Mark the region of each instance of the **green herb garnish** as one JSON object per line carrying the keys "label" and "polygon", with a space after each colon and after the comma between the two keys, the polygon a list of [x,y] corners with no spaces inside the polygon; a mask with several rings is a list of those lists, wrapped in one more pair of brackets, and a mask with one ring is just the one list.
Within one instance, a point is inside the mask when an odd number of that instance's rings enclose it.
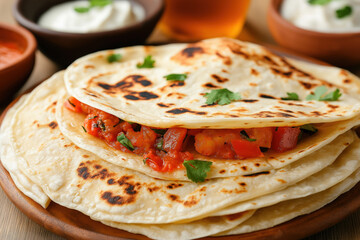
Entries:
{"label": "green herb garnish", "polygon": [[164,151],[163,146],[163,138],[161,138],[160,141],[159,140],[156,144],[156,149],[162,151]]}
{"label": "green herb garnish", "polygon": [[89,12],[90,8],[91,7],[75,7],[74,10],[79,13],[84,13]]}
{"label": "green herb garnish", "polygon": [[300,125],[300,130],[304,131],[308,133],[313,134],[317,132],[319,130],[316,128],[311,124],[306,124],[301,126]]}
{"label": "green herb garnish", "polygon": [[106,129],[104,122],[103,123],[102,119],[99,119],[97,123],[98,125],[98,127],[99,125],[102,130],[103,131],[107,130]]}
{"label": "green herb garnish", "polygon": [[87,119],[89,119],[89,120],[97,118],[99,116],[94,116]]}
{"label": "green herb garnish", "polygon": [[187,78],[187,74],[170,74],[163,77],[167,79],[165,80],[172,81],[183,81]]}
{"label": "green herb garnish", "polygon": [[336,11],[336,17],[340,19],[348,16],[352,14],[352,7],[348,5],[344,6],[344,7],[337,10]]}
{"label": "green herb garnish", "polygon": [[251,142],[256,141],[256,139],[250,138],[246,132],[245,130],[242,130],[240,133],[241,136],[246,140]]}
{"label": "green herb garnish", "polygon": [[110,0],[90,0],[89,2],[89,6],[87,7],[75,7],[74,10],[79,13],[84,13],[89,12],[91,8],[96,7],[103,7],[112,3],[114,1]]}
{"label": "green herb garnish", "polygon": [[337,101],[340,97],[343,94],[341,94],[339,89],[337,89],[334,91],[327,94],[325,93],[328,91],[327,87],[323,86],[319,86],[314,90],[314,94],[311,94],[306,97],[306,100],[310,100],[325,101]]}
{"label": "green herb garnish", "polygon": [[287,95],[287,97],[283,97],[280,99],[285,100],[293,100],[298,101],[299,99],[299,97],[297,93],[291,92],[287,92],[288,97]]}
{"label": "green herb garnish", "polygon": [[144,62],[142,64],[138,63],[136,66],[138,67],[136,68],[153,68],[154,66],[155,60],[153,60],[151,55],[149,55],[144,58]]}
{"label": "green herb garnish", "polygon": [[160,135],[164,135],[166,133],[167,129],[152,129],[154,132]]}
{"label": "green herb garnish", "polygon": [[308,0],[308,3],[312,5],[324,5],[329,3],[333,0]]}
{"label": "green herb garnish", "polygon": [[239,100],[241,99],[241,95],[239,93],[235,93],[225,88],[223,89],[219,89],[213,90],[209,93],[207,93],[203,96],[207,98],[206,103],[206,104],[211,105],[216,103],[220,105],[224,105],[229,104],[233,101]]}
{"label": "green herb garnish", "polygon": [[107,56],[107,60],[109,63],[118,62],[122,59],[122,55],[120,54],[111,54]]}
{"label": "green herb garnish", "polygon": [[123,145],[125,147],[131,151],[135,150],[134,149],[134,147],[131,142],[124,134],[125,133],[121,133],[121,134],[117,136],[117,141]]}
{"label": "green herb garnish", "polygon": [[83,125],[82,127],[85,133],[87,133],[87,131]]}
{"label": "green herb garnish", "polygon": [[209,161],[195,160],[191,160],[187,161],[184,161],[183,164],[186,169],[187,173],[187,177],[194,182],[198,183],[199,182],[204,182],[212,164],[213,163]]}
{"label": "green herb garnish", "polygon": [[144,166],[146,163],[149,158],[148,157],[144,159],[143,160]]}

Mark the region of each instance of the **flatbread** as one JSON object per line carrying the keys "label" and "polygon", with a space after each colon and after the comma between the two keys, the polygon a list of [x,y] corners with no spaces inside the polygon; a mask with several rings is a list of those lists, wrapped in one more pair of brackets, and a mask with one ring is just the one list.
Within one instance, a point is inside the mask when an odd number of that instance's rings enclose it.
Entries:
{"label": "flatbread", "polygon": [[357,170],[356,172],[346,179],[333,187],[322,192],[298,199],[286,201],[257,211],[252,218],[242,224],[231,230],[218,234],[218,236],[239,234],[243,233],[247,233],[269,228],[290,220],[301,215],[308,214],[317,210],[329,203],[333,201],[342,194],[346,192],[356,185],[360,180],[360,170]]}
{"label": "flatbread", "polygon": [[10,128],[5,127],[10,126],[14,115],[18,108],[24,103],[27,98],[27,95],[23,95],[7,112],[3,120],[1,126],[6,126],[0,128],[0,150],[1,162],[10,175],[17,188],[23,193],[45,208],[50,204],[50,200],[46,194],[45,194],[40,186],[33,183],[32,180],[25,175],[22,170],[22,167],[16,159],[15,154],[10,144],[8,139],[10,131]]}
{"label": "flatbread", "polygon": [[[286,59],[273,54],[264,48],[257,45],[226,38],[218,38],[206,40],[191,44],[173,44],[155,47],[147,46],[139,46],[99,52],[80,58],[67,68],[65,75],[65,81],[68,93],[86,104],[112,114],[124,120],[154,127],[167,128],[173,127],[196,128],[245,128],[275,126],[296,126],[309,123],[332,122],[344,120],[352,118],[359,114],[360,108],[358,79],[353,78],[350,82],[344,81],[340,83],[327,72],[325,67],[321,67],[317,73],[322,72],[321,77],[315,76],[306,68],[310,65],[303,64],[298,69]],[[204,94],[218,88],[225,88],[241,94],[242,99],[227,105],[206,105]],[[327,86],[330,92],[339,87],[342,95],[338,101],[329,102],[323,101],[305,101],[306,96],[313,93],[314,89],[321,85]],[[173,73],[187,73],[187,79],[183,82],[165,81],[164,76]],[[147,55],[151,55],[155,61],[155,67],[138,69],[137,64],[142,62]],[[283,101],[280,97],[286,97],[288,92],[296,92],[302,101]],[[114,53],[123,55],[121,62],[110,63],[107,60],[107,56]],[[317,69],[317,67],[310,67],[309,70]]]}
{"label": "flatbread", "polygon": [[[317,128],[318,132],[314,135],[300,141],[294,149],[281,153],[265,153],[266,157],[259,158],[237,159],[229,159],[223,160],[204,156],[193,150],[194,159],[212,161],[211,171],[207,175],[208,179],[214,178],[246,175],[282,168],[302,158],[327,145],[337,137],[355,126],[360,124],[360,116],[355,118],[338,122],[318,124]],[[83,127],[84,115],[70,111],[63,106],[63,104],[69,96],[67,94],[63,94],[58,101],[56,112],[56,118],[61,132],[78,146],[95,154],[115,165],[135,170],[156,178],[189,181],[185,169],[180,169],[176,170],[170,174],[156,171],[151,168],[147,165],[143,164],[143,157],[132,153],[125,153],[110,146],[102,140],[84,132]]]}
{"label": "flatbread", "polygon": [[180,181],[166,181],[152,178],[135,171],[128,170],[114,165],[85,150],[81,149],[66,138],[59,130],[55,115],[57,96],[62,94],[62,73],[59,73],[33,91],[26,102],[17,111],[10,126],[11,130],[9,135],[10,143],[15,153],[15,158],[23,167],[23,171],[35,184],[39,185],[50,199],[66,207],[78,210],[96,220],[129,223],[157,224],[175,222],[188,222],[208,216],[212,213],[234,204],[286,188],[320,171],[333,163],[341,153],[356,137],[350,130],[319,150],[283,168],[249,176],[212,179],[200,184]]}

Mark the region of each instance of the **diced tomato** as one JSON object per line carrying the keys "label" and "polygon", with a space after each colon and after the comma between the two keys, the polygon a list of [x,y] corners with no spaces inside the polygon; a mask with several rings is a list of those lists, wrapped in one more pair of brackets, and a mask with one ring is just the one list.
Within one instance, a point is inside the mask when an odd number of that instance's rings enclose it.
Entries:
{"label": "diced tomato", "polygon": [[146,126],[141,126],[141,130],[138,132],[134,131],[132,128],[127,130],[126,135],[126,136],[136,148],[134,152],[140,155],[142,155],[148,152],[152,149],[153,149],[156,142],[157,134],[150,128]]}
{"label": "diced tomato", "polygon": [[187,133],[187,129],[181,128],[169,128],[164,135],[163,149],[168,152],[173,150],[180,151],[181,151],[183,142],[185,138]]}
{"label": "diced tomato", "polygon": [[82,113],[83,112],[81,107],[82,103],[75,98],[73,97],[69,97],[67,101],[64,102],[64,106],[68,109],[75,112],[80,113]]}
{"label": "diced tomato", "polygon": [[195,147],[196,151],[203,155],[208,156],[212,156],[225,159],[234,158],[236,153],[232,150],[231,143],[231,139],[240,139],[241,137],[240,133],[240,129],[236,129],[232,130],[229,129],[225,130],[204,130],[199,133],[195,135]]}
{"label": "diced tomato", "polygon": [[254,142],[249,141],[244,139],[233,139],[232,141],[231,139],[231,144],[238,157],[241,158],[261,157],[264,157],[264,155],[261,151],[259,145],[258,145]]}
{"label": "diced tomato", "polygon": [[255,143],[259,146],[261,147],[270,148],[271,146],[273,136],[274,128],[272,127],[265,127],[261,128],[257,128],[245,129],[246,132],[251,139],[256,139]]}
{"label": "diced tomato", "polygon": [[157,156],[153,150],[150,151],[144,155],[144,159],[146,160],[146,164],[154,170],[157,171],[162,171],[163,167],[163,159],[162,161],[161,157]]}
{"label": "diced tomato", "polygon": [[[191,160],[194,158],[192,154],[184,151],[187,144],[194,142],[195,150],[202,155],[225,159],[263,157],[260,147],[270,148],[278,152],[283,152],[292,149],[296,146],[298,137],[300,133],[300,129],[291,127],[269,127],[245,129],[247,135],[256,141],[250,141],[241,134],[242,129],[195,129],[173,128],[167,129],[165,134],[155,132],[152,128],[135,123],[133,124],[122,120],[115,116],[80,102],[75,97],[70,97],[63,105],[71,111],[87,114],[84,123],[84,127],[87,133],[104,140],[107,144],[114,148],[124,152],[131,152],[143,156],[147,159],[146,164],[156,171],[163,172],[170,172],[183,167],[182,163],[186,160]],[[116,139],[121,134],[125,134],[126,138],[131,142],[134,148],[130,150]],[[162,144],[162,148],[158,147]]]}
{"label": "diced tomato", "polygon": [[96,115],[91,114],[87,116],[84,121],[84,127],[88,133],[96,137],[100,137],[101,135],[101,129],[98,124],[97,122],[98,120]]}
{"label": "diced tomato", "polygon": [[272,143],[272,147],[270,148],[274,150],[277,152],[284,152],[288,150],[290,150],[296,147],[298,139],[298,137],[301,131],[299,128],[295,127],[279,127],[275,129],[273,138]]}
{"label": "diced tomato", "polygon": [[187,134],[191,136],[194,136],[202,131],[202,129],[188,129],[188,130]]}

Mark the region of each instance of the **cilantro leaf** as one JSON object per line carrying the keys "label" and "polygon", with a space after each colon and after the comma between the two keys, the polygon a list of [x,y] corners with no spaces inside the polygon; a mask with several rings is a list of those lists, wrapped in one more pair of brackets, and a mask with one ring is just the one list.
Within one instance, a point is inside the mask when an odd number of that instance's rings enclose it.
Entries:
{"label": "cilantro leaf", "polygon": [[313,134],[317,132],[319,130],[311,124],[306,124],[301,126],[300,125],[300,130],[304,131],[308,133]]}
{"label": "cilantro leaf", "polygon": [[342,8],[336,10],[336,17],[340,19],[348,16],[352,14],[352,7],[348,5],[347,5]]}
{"label": "cilantro leaf", "polygon": [[246,140],[251,142],[256,141],[256,139],[250,138],[246,132],[245,130],[242,130],[240,133],[242,137]]}
{"label": "cilantro leaf", "polygon": [[308,3],[312,5],[324,5],[329,3],[333,0],[308,0]]}
{"label": "cilantro leaf", "polygon": [[121,133],[121,134],[117,136],[117,141],[123,145],[125,147],[131,151],[133,151],[135,149],[131,142],[124,134],[125,133]]}
{"label": "cilantro leaf", "polygon": [[151,55],[149,55],[144,58],[144,62],[142,64],[138,63],[136,66],[138,67],[136,68],[154,68],[154,66],[155,60],[153,60]]}
{"label": "cilantro leaf", "polygon": [[111,54],[107,56],[107,60],[109,63],[118,62],[122,59],[122,55],[120,54]]}
{"label": "cilantro leaf", "polygon": [[199,182],[204,182],[212,164],[213,163],[209,161],[195,160],[191,160],[187,161],[184,161],[183,164],[185,166],[187,173],[187,177],[194,182],[198,183]]}
{"label": "cilantro leaf", "polygon": [[222,105],[230,104],[233,101],[239,100],[241,99],[241,95],[239,93],[235,93],[225,88],[223,89],[219,89],[213,90],[209,93],[207,93],[203,96],[207,98],[206,103],[207,104],[209,105],[217,103],[217,104]]}
{"label": "cilantro leaf", "polygon": [[297,93],[293,92],[287,92],[288,97],[287,95],[287,97],[283,97],[280,99],[285,100],[293,100],[298,101],[299,99],[299,97]]}
{"label": "cilantro leaf", "polygon": [[74,10],[79,13],[84,13],[89,12],[90,8],[91,7],[75,7]]}
{"label": "cilantro leaf", "polygon": [[311,94],[306,97],[306,100],[310,100],[325,101],[337,101],[340,97],[343,94],[341,94],[339,89],[336,89],[336,90],[325,95],[325,94],[328,90],[327,91],[327,87],[323,86],[319,86],[314,90],[314,94]]}
{"label": "cilantro leaf", "polygon": [[94,116],[92,117],[87,118],[89,119],[89,120],[97,118],[99,116]]}
{"label": "cilantro leaf", "polygon": [[114,1],[110,0],[90,0],[89,3],[90,3],[88,7],[75,7],[74,10],[79,13],[85,13],[89,12],[91,8],[96,7],[103,7],[112,3]]}
{"label": "cilantro leaf", "polygon": [[110,0],[90,0],[90,6],[93,7],[103,7],[112,3],[114,1]]}
{"label": "cilantro leaf", "polygon": [[339,89],[337,89],[334,91],[329,93],[322,98],[321,97],[321,101],[334,101],[338,100],[341,96],[343,94],[341,94]]}
{"label": "cilantro leaf", "polygon": [[164,135],[166,133],[167,129],[152,129],[154,132],[160,135]]}
{"label": "cilantro leaf", "polygon": [[143,160],[144,166],[146,163],[149,158],[148,157],[144,159]]}
{"label": "cilantro leaf", "polygon": [[167,79],[165,80],[172,81],[183,81],[187,78],[187,74],[170,74],[163,77]]}
{"label": "cilantro leaf", "polygon": [[103,130],[101,131],[105,131],[106,130],[105,123],[101,120],[103,119],[99,119],[97,122],[97,125]]}
{"label": "cilantro leaf", "polygon": [[161,138],[156,144],[156,149],[160,151],[163,151],[163,138]]}
{"label": "cilantro leaf", "polygon": [[83,125],[82,128],[83,129],[86,134],[87,132],[87,131]]}

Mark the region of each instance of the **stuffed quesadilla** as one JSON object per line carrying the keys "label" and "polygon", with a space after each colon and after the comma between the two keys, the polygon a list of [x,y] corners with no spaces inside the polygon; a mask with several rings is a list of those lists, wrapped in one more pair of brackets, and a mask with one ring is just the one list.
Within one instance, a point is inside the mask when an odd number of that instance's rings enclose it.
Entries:
{"label": "stuffed quesadilla", "polygon": [[[62,132],[79,146],[100,156],[117,165],[136,170],[154,177],[165,179],[189,180],[187,174],[194,164],[201,165],[209,178],[236,176],[261,172],[280,168],[305,156],[329,143],[337,136],[357,124],[360,107],[358,96],[357,81],[347,79],[346,84],[354,87],[341,88],[338,80],[325,75],[321,78],[306,72],[306,64],[301,70],[296,67],[296,63],[277,56],[258,46],[229,39],[212,39],[189,45],[180,44],[157,47],[134,47],[96,53],[80,59],[70,66],[65,73],[65,81],[68,92],[58,104],[57,116]],[[119,62],[108,62],[107,57],[113,54],[121,54],[122,58]],[[138,68],[143,59],[150,66]],[[203,176],[199,178],[190,177],[195,181],[205,180]]]}
{"label": "stuffed quesadilla", "polygon": [[[275,56],[259,46],[228,39],[211,39],[190,45],[178,44],[155,47],[134,47],[95,53],[78,60],[63,72],[57,73],[19,101],[6,115],[0,129],[1,149],[1,160],[22,192],[46,208],[50,200],[68,208],[75,209],[107,225],[156,239],[191,239],[214,235],[240,234],[271,227],[320,208],[354,186],[360,180],[359,167],[360,141],[353,129],[360,121],[359,79],[344,70],[299,62]],[[121,54],[122,58],[117,63],[107,60],[113,54]],[[214,96],[224,89],[227,101]],[[222,81],[212,75],[224,77]],[[146,98],[152,94],[159,97]]]}

